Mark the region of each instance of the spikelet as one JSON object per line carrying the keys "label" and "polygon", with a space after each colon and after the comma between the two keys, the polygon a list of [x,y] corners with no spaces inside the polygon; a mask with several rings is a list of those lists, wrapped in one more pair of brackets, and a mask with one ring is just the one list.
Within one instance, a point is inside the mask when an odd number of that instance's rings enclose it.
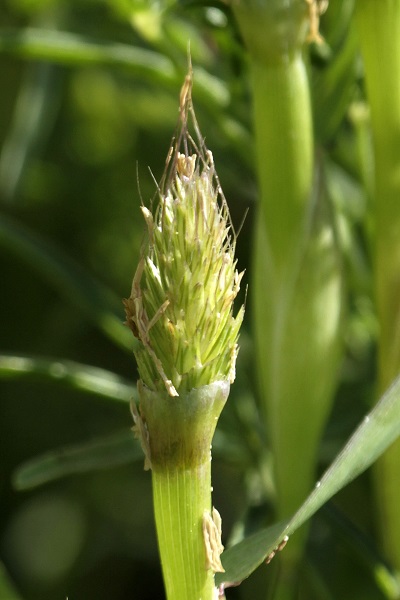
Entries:
{"label": "spikelet", "polygon": [[[234,381],[239,329],[244,315],[243,306],[234,317],[233,306],[243,274],[236,270],[235,247],[236,241],[226,201],[221,189],[211,153],[205,146],[199,130],[192,105],[192,73],[190,69],[183,85],[180,98],[180,114],[178,128],[167,158],[165,171],[158,188],[158,203],[154,212],[142,205],[142,211],[147,227],[147,235],[133,282],[130,297],[124,301],[127,323],[141,343],[135,354],[141,379],[145,386],[154,391],[166,390],[170,396],[178,396],[191,390],[221,380]],[[188,120],[193,127],[196,142],[188,132]]]}

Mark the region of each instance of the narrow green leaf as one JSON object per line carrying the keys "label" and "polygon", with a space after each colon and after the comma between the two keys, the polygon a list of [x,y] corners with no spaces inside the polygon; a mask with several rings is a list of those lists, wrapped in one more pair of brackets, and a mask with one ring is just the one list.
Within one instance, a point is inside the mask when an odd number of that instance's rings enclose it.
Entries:
{"label": "narrow green leaf", "polygon": [[60,382],[80,390],[119,401],[128,403],[133,399],[137,399],[137,391],[135,386],[112,372],[72,361],[54,359],[24,355],[12,355],[0,354],[0,379],[20,379],[27,378],[48,379]]}
{"label": "narrow green leaf", "polygon": [[124,431],[119,433],[104,437],[100,437],[88,443],[68,446],[64,448],[60,448],[32,459],[22,464],[15,472],[13,478],[14,487],[19,490],[27,490],[66,476],[100,470],[144,459],[142,450],[131,431]]}
{"label": "narrow green leaf", "polygon": [[79,265],[72,260],[49,242],[40,238],[37,234],[7,217],[0,216],[0,246],[13,254],[38,271],[53,287],[57,289],[63,298],[67,299],[77,306],[103,333],[119,346],[132,352],[134,339],[128,328],[123,325],[122,301],[118,298],[105,286],[97,281]]}
{"label": "narrow green leaf", "polygon": [[244,540],[223,553],[222,560],[226,573],[217,575],[216,580],[219,585],[225,582],[239,582],[248,577],[266,558],[278,545],[285,536],[290,536],[316,512],[325,502],[366,469],[377,459],[400,434],[400,377],[398,377],[369,414],[365,417],[311,493],[292,518],[285,523],[281,523],[260,531]]}
{"label": "narrow green leaf", "polygon": [[9,29],[0,31],[0,52],[32,60],[45,60],[66,65],[77,65],[84,66],[96,64],[101,64],[125,68],[133,71],[142,78],[149,78],[152,82],[154,78],[167,82],[175,82],[177,78],[176,70],[171,60],[156,52],[126,44],[89,39],[84,36],[62,31],[28,28],[26,29]]}

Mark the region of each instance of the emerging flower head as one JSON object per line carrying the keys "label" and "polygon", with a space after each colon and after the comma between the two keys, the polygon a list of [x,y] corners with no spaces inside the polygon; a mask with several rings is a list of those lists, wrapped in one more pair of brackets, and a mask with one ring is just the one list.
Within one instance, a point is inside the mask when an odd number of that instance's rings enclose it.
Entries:
{"label": "emerging flower head", "polygon": [[[235,239],[226,202],[219,184],[211,152],[207,150],[199,133],[191,101],[191,75],[189,74],[182,89],[180,111],[180,129],[168,156],[166,169],[159,188],[159,203],[154,213],[142,205],[142,212],[147,225],[148,235],[133,282],[130,298],[124,301],[128,324],[141,343],[139,350],[135,353],[142,382],[152,391],[166,391],[173,397],[219,380],[234,381],[238,334],[244,312],[244,307],[233,317],[233,302],[238,292],[243,273],[237,273],[235,255]],[[187,132],[187,116],[191,116],[198,139],[199,149]]]}

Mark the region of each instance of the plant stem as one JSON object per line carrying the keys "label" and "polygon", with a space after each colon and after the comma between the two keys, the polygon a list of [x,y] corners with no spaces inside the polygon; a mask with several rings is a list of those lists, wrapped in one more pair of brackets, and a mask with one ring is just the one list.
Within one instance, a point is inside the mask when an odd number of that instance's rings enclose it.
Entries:
{"label": "plant stem", "polygon": [[[260,198],[255,236],[252,293],[254,312],[254,329],[262,405],[273,452],[277,499],[277,519],[283,519],[292,513],[306,496],[313,484],[318,444],[331,405],[340,352],[341,274],[330,217],[320,189],[313,190],[314,176],[314,148],[311,105],[307,72],[302,53],[307,31],[307,3],[303,0],[287,3],[281,0],[259,3],[247,0],[234,8],[249,53],[254,101],[254,122]],[[298,566],[304,547],[305,531],[290,541],[280,556],[281,566],[280,578],[274,598],[285,599],[295,596]]]}
{"label": "plant stem", "polygon": [[234,6],[236,16],[249,52],[253,94],[257,169],[261,194],[260,202],[264,224],[267,232],[268,249],[273,265],[274,276],[281,280],[292,272],[300,241],[304,236],[313,177],[313,134],[310,96],[306,69],[301,52],[306,33],[305,27],[306,5],[304,0],[291,3],[290,8],[284,8],[282,0],[272,0],[268,6],[262,6],[249,0]]}
{"label": "plant stem", "polygon": [[214,596],[214,572],[208,568],[202,525],[205,511],[211,511],[211,443],[217,421],[229,393],[229,382],[220,381],[193,390],[185,395],[174,397],[139,386],[141,412],[149,434],[149,452],[151,459],[155,518],[167,600],[211,600]]}
{"label": "plant stem", "polygon": [[203,599],[207,600],[213,598],[214,578],[213,573],[210,569],[206,570],[206,561],[205,550],[202,532],[202,520],[205,509],[211,511],[211,463],[209,458],[202,464],[190,469],[169,469],[165,472],[154,468],[152,474],[154,507],[158,539],[167,598],[173,600]]}
{"label": "plant stem", "polygon": [[313,174],[313,142],[311,108],[306,68],[299,52],[285,61],[272,65],[256,61],[252,62],[252,78],[257,168],[261,193],[261,207],[274,274],[278,285],[282,284],[297,266],[298,250],[305,233]]}
{"label": "plant stem", "polygon": [[[379,387],[381,391],[387,388],[400,369],[400,165],[400,0],[358,0],[355,8],[364,63],[368,96],[371,110],[371,118],[375,156],[375,187],[374,212],[375,218],[374,251],[375,296],[380,327],[379,340]],[[400,569],[400,514],[398,501],[400,450],[400,442],[396,442],[378,462],[375,470],[382,534],[382,542],[388,557],[396,568]]]}

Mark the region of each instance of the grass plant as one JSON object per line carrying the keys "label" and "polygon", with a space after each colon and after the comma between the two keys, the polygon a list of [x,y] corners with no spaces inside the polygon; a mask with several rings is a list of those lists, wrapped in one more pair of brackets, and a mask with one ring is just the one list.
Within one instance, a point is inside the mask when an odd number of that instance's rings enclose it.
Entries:
{"label": "grass plant", "polygon": [[[230,2],[121,0],[72,3],[10,1],[0,8],[1,107],[0,116],[0,228],[2,295],[0,430],[0,600],[106,599],[261,600],[400,599],[400,514],[398,503],[400,452],[399,304],[400,243],[400,0],[234,0]],[[130,296],[125,299],[126,328],[121,301],[134,274]],[[193,68],[187,74],[187,48],[189,39]],[[155,176],[143,173],[148,164]]]}

